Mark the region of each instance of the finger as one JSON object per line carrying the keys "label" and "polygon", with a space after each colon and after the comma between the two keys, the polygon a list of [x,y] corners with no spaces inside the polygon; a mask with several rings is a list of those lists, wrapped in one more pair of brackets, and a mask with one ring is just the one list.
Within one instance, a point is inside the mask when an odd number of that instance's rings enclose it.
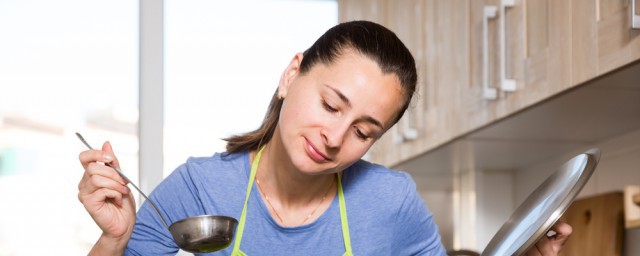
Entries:
{"label": "finger", "polygon": [[[127,182],[111,167],[100,164],[94,162],[89,164],[87,168],[83,174],[83,176],[78,184],[78,190],[83,190],[87,189],[86,186],[90,179],[93,175],[97,175],[102,176],[106,178],[111,179],[117,182],[121,185],[126,186]],[[96,189],[92,189],[92,191]]]}
{"label": "finger", "polygon": [[119,192],[111,189],[105,188],[101,188],[100,190],[96,191],[95,196],[102,199],[101,201],[105,203],[113,203],[118,206],[122,208],[122,194]]}
{"label": "finger", "polygon": [[562,247],[566,242],[573,231],[573,228],[568,224],[562,221],[558,221],[552,226],[551,230],[553,230],[556,234],[550,238],[553,248],[556,253],[559,252]]}
{"label": "finger", "polygon": [[102,149],[103,150],[105,154],[103,156],[106,161],[110,163],[119,168],[120,168],[120,166],[117,158],[116,158],[111,145],[108,141],[103,144]]}
{"label": "finger", "polygon": [[112,203],[120,207],[124,206],[123,205],[123,194],[115,190],[110,189],[106,188],[101,188],[90,194],[79,195],[80,200],[87,209],[98,209],[104,206],[105,203],[108,204]]}
{"label": "finger", "polygon": [[126,185],[127,183],[125,179],[117,172],[111,167],[100,164],[93,162],[95,163],[90,163],[87,167],[86,173],[91,176],[92,175],[98,175],[106,177],[114,180],[122,184],[122,185]]}
{"label": "finger", "polygon": [[103,188],[106,188],[117,191],[123,194],[128,194],[130,190],[124,185],[112,179],[99,175],[91,175],[85,183],[84,187],[81,191],[81,193],[90,194]]}
{"label": "finger", "polygon": [[564,236],[562,237],[567,237],[572,233],[573,229],[570,225],[561,220],[558,220],[552,227],[551,229],[559,235]]}
{"label": "finger", "polygon": [[79,159],[84,169],[85,168],[86,169],[88,164],[92,162],[104,162],[102,163],[110,162],[115,158],[112,153],[108,154],[108,153],[101,150],[84,150],[86,151],[82,151],[79,155]]}
{"label": "finger", "polygon": [[80,181],[78,185],[78,190],[81,191],[85,189],[86,187],[87,180],[89,179],[90,175],[85,171],[83,174],[83,176]]}
{"label": "finger", "polygon": [[554,253],[554,249],[550,240],[545,234],[536,244],[535,246],[539,255],[556,255],[556,253]]}

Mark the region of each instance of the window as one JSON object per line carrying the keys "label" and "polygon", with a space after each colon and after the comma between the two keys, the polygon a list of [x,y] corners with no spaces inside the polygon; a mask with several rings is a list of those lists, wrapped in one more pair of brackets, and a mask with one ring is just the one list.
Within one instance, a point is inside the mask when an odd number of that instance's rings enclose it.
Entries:
{"label": "window", "polygon": [[272,95],[277,88],[280,76],[295,54],[304,51],[323,33],[338,22],[337,1],[309,0],[305,1],[293,0],[242,1],[168,0],[165,5],[166,35],[166,56],[164,166],[166,176],[190,156],[209,156],[216,152],[223,152],[225,144],[222,138],[256,129],[261,123]]}
{"label": "window", "polygon": [[[77,186],[83,171],[77,160],[78,153],[86,148],[75,137],[75,131],[81,132],[92,146],[98,148],[105,139],[111,142],[125,172],[134,182],[138,181],[138,69],[139,10],[138,1],[118,0],[103,2],[75,0],[0,1],[0,155],[0,255],[24,254],[25,248],[46,249],[50,255],[85,255],[101,233],[77,199]],[[316,0],[300,1],[291,0],[247,1],[166,0],[165,5],[165,152],[164,167],[167,174],[191,155],[209,155],[224,149],[222,137],[256,128],[261,121],[270,97],[277,87],[280,74],[296,52],[303,51],[327,29],[337,23],[337,1]]]}
{"label": "window", "polygon": [[0,1],[0,123],[0,218],[0,255],[21,255],[34,253],[25,250],[45,250],[48,255],[85,255],[101,233],[77,199],[77,186],[83,170],[78,161],[78,153],[85,148],[73,133],[80,131],[94,147],[99,147],[103,141],[110,140],[123,164],[123,169],[137,181],[137,156],[138,50],[138,6],[136,1],[123,0],[105,1],[61,0],[55,1]]}

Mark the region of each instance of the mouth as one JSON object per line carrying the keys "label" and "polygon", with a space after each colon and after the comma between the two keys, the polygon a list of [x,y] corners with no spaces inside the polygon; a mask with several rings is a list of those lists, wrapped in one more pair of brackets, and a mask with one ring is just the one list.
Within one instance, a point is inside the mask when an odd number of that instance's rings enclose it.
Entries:
{"label": "mouth", "polygon": [[305,138],[305,149],[308,155],[315,161],[319,163],[322,163],[329,162],[331,159],[317,149],[310,141]]}

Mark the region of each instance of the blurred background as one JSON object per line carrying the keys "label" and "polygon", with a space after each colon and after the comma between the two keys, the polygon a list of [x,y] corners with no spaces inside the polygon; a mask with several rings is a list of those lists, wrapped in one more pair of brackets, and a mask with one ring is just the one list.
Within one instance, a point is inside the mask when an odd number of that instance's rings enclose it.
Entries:
{"label": "blurred background", "polygon": [[640,255],[640,101],[640,30],[634,27],[640,24],[640,0],[539,0],[242,0],[238,1],[172,0],[158,1],[0,0],[0,255],[54,255],[85,255],[101,233],[77,199],[77,185],[83,170],[77,160],[78,153],[85,149],[73,134],[80,131],[95,148],[110,140],[126,174],[148,192],[190,156],[208,156],[225,149],[222,138],[258,127],[281,73],[293,56],[309,47],[322,33],[340,21],[363,19],[381,23],[396,32],[414,54],[419,74],[419,89],[406,115],[365,156],[368,160],[410,173],[439,226],[445,247],[452,252],[465,249],[480,253],[500,227],[536,187],[570,158],[595,146],[602,150],[602,158],[593,176],[564,217],[574,228],[575,234],[566,246],[565,255]]}
{"label": "blurred background", "polygon": [[[323,33],[338,22],[337,1],[295,1],[291,0],[241,1],[150,1],[146,6],[137,1],[124,0],[108,1],[63,0],[59,1],[3,1],[0,5],[0,208],[0,255],[42,255],[45,251],[49,255],[85,255],[99,236],[99,231],[77,199],[77,186],[83,171],[78,161],[78,153],[85,149],[74,133],[81,132],[93,147],[100,147],[104,141],[110,140],[128,178],[143,184],[142,189],[150,193],[153,187],[148,180],[158,181],[191,156],[208,156],[224,150],[223,137],[255,129],[261,122],[272,94],[277,87],[281,73],[295,54],[305,50]],[[153,167],[147,176],[140,175],[139,154],[140,150],[138,121],[148,112],[140,111],[139,102],[144,100],[154,102],[158,108],[149,110],[153,119],[159,114],[162,119],[152,121],[152,134],[162,134],[147,147],[161,155],[149,156]],[[141,65],[157,66],[161,69],[151,71],[148,79],[162,82],[149,86],[164,93],[158,96],[140,95]],[[140,35],[142,29],[161,32],[152,35],[159,39],[142,46]],[[150,9],[152,19],[159,13],[159,20],[148,20],[149,26],[141,28],[142,6]],[[141,47],[156,49],[159,45],[160,52],[151,52],[151,59],[143,59]]]}

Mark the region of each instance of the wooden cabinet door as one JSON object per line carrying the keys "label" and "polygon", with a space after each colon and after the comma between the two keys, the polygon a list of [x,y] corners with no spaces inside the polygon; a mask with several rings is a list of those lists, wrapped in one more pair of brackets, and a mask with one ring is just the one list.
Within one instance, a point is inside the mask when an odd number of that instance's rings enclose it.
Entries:
{"label": "wooden cabinet door", "polygon": [[455,135],[463,132],[466,118],[460,118],[464,92],[468,84],[469,71],[468,58],[468,8],[469,0],[419,0],[397,1],[388,0],[385,10],[388,18],[384,24],[396,33],[411,51],[415,58],[418,72],[418,90],[408,111],[400,122],[381,139],[371,151],[372,160],[379,163],[390,165],[406,160],[449,140]]}
{"label": "wooden cabinet door", "polygon": [[426,38],[425,32],[426,20],[428,16],[425,12],[426,1],[420,0],[412,0],[400,1],[386,0],[383,4],[386,20],[383,24],[397,35],[411,52],[415,60],[418,74],[418,79],[416,91],[416,95],[413,99],[408,110],[399,122],[387,132],[370,152],[369,156],[376,162],[388,163],[394,159],[399,159],[408,155],[412,152],[420,152],[420,148],[415,148],[413,141],[425,138],[426,101],[424,97],[429,94],[426,81],[426,56],[425,52],[426,46],[425,42]]}
{"label": "wooden cabinet door", "polygon": [[523,68],[524,74],[525,92],[531,104],[538,102],[570,87],[572,68],[571,62],[572,44],[572,26],[571,1],[535,0],[526,2],[525,10],[525,59]]}
{"label": "wooden cabinet door", "polygon": [[639,0],[626,0],[622,1],[614,0],[588,1],[573,0],[571,5],[572,43],[572,85],[577,85],[619,68],[640,58],[640,30],[631,28],[631,1]]}
{"label": "wooden cabinet door", "polygon": [[[404,1],[384,0],[339,0],[340,20],[366,19],[380,23],[395,31],[413,53],[416,60],[419,77],[418,92],[405,118],[379,141],[370,153],[371,160],[384,164],[393,165],[432,149],[580,84],[640,59],[640,30],[631,29],[631,19],[630,0],[408,0]],[[500,87],[504,78],[515,81],[514,91],[506,91]],[[496,89],[495,99],[487,99],[484,85]],[[495,6],[497,15],[487,20],[487,7]],[[413,132],[418,136],[407,136]]]}
{"label": "wooden cabinet door", "polygon": [[386,17],[389,17],[384,25],[393,31],[402,41],[411,52],[415,60],[418,77],[416,88],[416,97],[414,97],[409,109],[404,115],[402,119],[390,132],[394,133],[393,140],[397,142],[416,139],[425,132],[424,125],[426,102],[425,97],[429,94],[426,80],[427,76],[425,46],[426,39],[425,28],[426,25],[425,1],[421,0],[416,0],[394,1],[388,0],[385,4]]}
{"label": "wooden cabinet door", "polygon": [[640,4],[640,0],[630,0],[618,1],[609,0],[605,1],[598,1],[598,15],[595,17],[597,21],[597,47],[597,51],[598,76],[621,67],[640,58],[640,29],[631,29],[631,1],[636,1],[636,10]]}
{"label": "wooden cabinet door", "polygon": [[383,24],[385,20],[384,7],[384,0],[338,0],[339,11],[339,18],[340,22],[355,20],[366,20],[373,21],[377,23]]}
{"label": "wooden cabinet door", "polygon": [[624,230],[623,223],[624,219],[623,206],[623,194],[620,192],[612,192],[606,194],[595,196],[574,201],[561,218],[565,222],[572,226],[573,231],[562,250],[560,255],[572,256],[570,255],[619,256],[622,252],[623,234]]}
{"label": "wooden cabinet door", "polygon": [[[526,57],[525,53],[526,39],[526,0],[487,0],[485,1],[469,1],[469,15],[470,19],[469,38],[469,54],[470,77],[464,97],[464,106],[467,131],[473,130],[506,116],[530,104],[531,99],[527,93],[527,85],[525,69]],[[495,92],[495,98],[488,96],[487,89]]]}

